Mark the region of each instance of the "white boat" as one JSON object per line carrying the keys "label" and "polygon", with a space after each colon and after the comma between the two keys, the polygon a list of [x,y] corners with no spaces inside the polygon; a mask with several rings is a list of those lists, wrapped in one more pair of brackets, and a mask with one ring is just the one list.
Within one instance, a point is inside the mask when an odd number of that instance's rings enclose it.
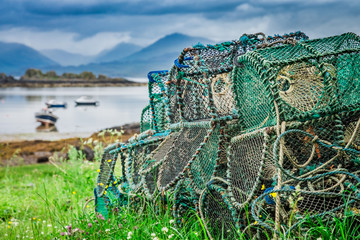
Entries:
{"label": "white boat", "polygon": [[52,113],[53,112],[45,108],[39,112],[35,113],[35,117],[38,122],[39,122],[43,125],[47,126],[54,125],[56,122],[58,118],[57,116]]}
{"label": "white boat", "polygon": [[92,98],[93,97],[85,96],[81,96],[81,97],[75,100],[75,103],[78,105],[97,105],[99,102]]}
{"label": "white boat", "polygon": [[50,100],[45,103],[48,106],[46,107],[53,108],[57,108],[61,107],[66,108],[67,104],[66,102],[59,102],[54,99],[52,99]]}

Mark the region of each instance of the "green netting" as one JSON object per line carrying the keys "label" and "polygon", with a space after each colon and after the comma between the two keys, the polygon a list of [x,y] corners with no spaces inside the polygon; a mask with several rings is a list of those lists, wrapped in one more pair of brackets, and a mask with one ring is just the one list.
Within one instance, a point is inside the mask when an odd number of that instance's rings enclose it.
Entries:
{"label": "green netting", "polygon": [[100,166],[96,196],[96,210],[105,216],[118,197],[124,204],[126,199],[131,199],[130,206],[136,206],[136,200],[112,193],[114,182],[119,182],[118,188],[130,197],[134,192],[145,195],[151,202],[168,193],[174,196],[173,212],[180,227],[187,210],[197,210],[209,235],[218,238],[235,239],[240,232],[251,238],[265,239],[266,235],[279,234],[279,230],[286,233],[309,230],[305,226],[297,227],[306,218],[334,216],[341,217],[348,206],[356,212],[360,207],[360,97],[360,41],[357,35],[350,33],[332,37],[306,41],[307,37],[300,32],[282,36],[266,37],[262,34],[243,35],[239,40],[206,46],[199,44],[182,52],[170,71],[149,72],[149,106],[144,109],[141,118],[141,133],[129,139],[128,143],[108,146],[105,151]]}
{"label": "green netting", "polygon": [[152,117],[150,105],[147,105],[142,111],[140,123],[140,132],[144,132],[148,130],[153,128],[151,118]]}
{"label": "green netting", "polygon": [[193,189],[191,187],[190,180],[189,178],[186,178],[179,180],[174,189],[174,206],[173,213],[174,217],[176,217],[178,221],[177,222],[180,227],[186,220],[186,215],[189,210],[195,210],[195,207],[194,207],[197,202],[199,196],[195,194],[194,193]]}
{"label": "green netting", "polygon": [[[266,114],[270,111],[264,105],[273,107],[275,101],[279,108],[281,120],[289,121],[299,119],[310,119],[351,108],[359,108],[358,92],[359,84],[359,62],[360,40],[358,36],[351,33],[322,39],[312,40],[270,48],[260,49],[249,53],[238,58],[238,66],[234,68],[232,79],[234,87],[237,109],[244,112],[244,104],[249,106],[249,115],[262,116],[256,111],[264,107]],[[257,99],[251,101],[248,90],[249,89],[261,94]],[[245,116],[246,121],[250,121],[255,128],[260,121],[251,121],[251,116]],[[263,104],[255,104],[254,101],[267,101]]]}
{"label": "green netting", "polygon": [[250,129],[248,130],[257,129],[266,126],[271,126],[275,125],[276,121],[275,109],[273,104],[271,101],[271,90],[269,89],[270,85],[268,82],[262,81],[260,76],[256,69],[249,63],[244,63],[243,67],[236,67],[233,72],[233,88],[236,96],[235,97],[236,102],[240,120],[244,129]]}
{"label": "green netting", "polygon": [[104,218],[108,218],[109,212],[127,204],[127,200],[125,196],[119,192],[118,188],[117,187],[116,181],[115,179],[115,184],[112,184],[112,186],[108,187],[104,194],[102,196],[98,196],[96,192],[96,188],[94,191],[95,195],[95,208],[96,212],[100,213]]}
{"label": "green netting", "polygon": [[230,195],[237,208],[242,209],[252,198],[256,196],[255,192],[261,187],[261,177],[263,173],[264,164],[267,157],[268,147],[269,142],[267,133],[264,131],[258,131],[251,134],[246,134],[235,137],[231,139],[231,143],[228,151],[228,171],[227,175],[230,183],[229,189]]}
{"label": "green netting", "polygon": [[155,72],[150,72],[148,75],[149,81],[148,85],[151,115],[151,127],[157,132],[163,131],[167,129],[167,125],[169,121],[167,114],[167,107],[166,88],[166,84],[168,77],[168,71],[157,71]]}
{"label": "green netting", "polygon": [[128,180],[131,191],[136,192],[138,191],[141,186],[141,176],[139,172],[142,168],[144,163],[145,163],[147,155],[149,154],[157,147],[158,143],[147,143],[149,144],[144,144],[140,146],[135,146],[130,148],[129,151],[127,159],[126,157],[125,165],[127,180]]}
{"label": "green netting", "polygon": [[220,128],[216,126],[212,131],[208,139],[198,152],[195,158],[193,159],[189,168],[189,177],[194,187],[195,191],[199,194],[206,186],[206,185],[214,174],[216,162],[218,155],[220,136]]}
{"label": "green netting", "polygon": [[238,213],[231,205],[228,200],[226,196],[226,190],[222,187],[214,184],[205,189],[203,194],[201,197],[201,204],[199,207],[204,219],[206,219],[205,224],[209,227],[207,229],[214,238],[215,239],[236,239],[237,232],[238,226]]}
{"label": "green netting", "polygon": [[173,124],[179,122],[181,119],[178,100],[178,95],[176,82],[172,81],[169,81],[167,84],[167,91],[166,95],[168,103],[167,114],[169,119],[169,123]]}
{"label": "green netting", "polygon": [[359,104],[360,94],[360,57],[358,52],[352,52],[354,53],[340,55],[337,59],[335,65],[337,69],[337,74],[339,90],[339,100],[340,104],[344,107]]}
{"label": "green netting", "polygon": [[[208,139],[209,134],[208,130],[210,130],[209,126],[203,125],[204,126],[199,126],[189,127],[185,127],[180,130],[179,134],[176,139],[173,143],[161,165],[159,172],[159,176],[157,182],[158,189],[163,191],[173,186],[183,175],[193,157],[194,157],[203,145]],[[181,148],[177,147],[181,145]]]}
{"label": "green netting", "polygon": [[143,165],[143,169],[139,172],[142,176],[142,181],[145,193],[146,193],[147,197],[151,199],[157,190],[157,182],[159,175],[159,170],[160,166],[176,140],[179,134],[179,133],[175,132],[166,137],[162,143],[150,154],[148,155],[144,164]]}
{"label": "green netting", "polygon": [[[220,44],[204,46],[200,44],[193,47],[184,49],[175,63],[174,67],[171,69],[168,82],[169,95],[167,96],[168,102],[168,115],[171,123],[176,123],[176,121],[195,121],[237,115],[237,110],[235,104],[233,86],[230,79],[231,72],[233,68],[235,60],[240,56],[257,48],[265,48],[269,46],[276,46],[283,45],[287,40],[296,41],[307,39],[306,35],[300,32],[296,32],[288,35],[271,37],[266,38],[264,34],[260,33],[256,34],[244,34],[239,40],[226,42]],[[176,97],[174,94],[176,90]]]}
{"label": "green netting", "polygon": [[180,92],[182,107],[183,105],[182,111],[183,121],[190,122],[195,120],[199,120],[210,119],[211,117],[209,85],[207,80],[201,76],[193,76],[193,79],[183,78],[180,83],[181,87],[181,92]]}
{"label": "green netting", "polygon": [[[98,178],[97,179],[97,189],[96,187],[97,194],[101,197],[108,186],[111,179],[113,175],[114,167],[118,158],[118,154],[110,153],[113,150],[117,148],[121,147],[121,144],[117,143],[110,146],[105,149],[101,160]],[[123,162],[124,158],[120,158],[123,160],[120,162]]]}

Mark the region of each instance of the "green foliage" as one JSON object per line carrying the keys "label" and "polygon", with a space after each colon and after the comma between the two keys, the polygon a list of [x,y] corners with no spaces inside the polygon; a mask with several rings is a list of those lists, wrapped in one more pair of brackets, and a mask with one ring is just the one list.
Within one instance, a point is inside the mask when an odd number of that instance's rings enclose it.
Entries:
{"label": "green foliage", "polygon": [[[102,137],[102,141],[106,144],[110,144],[114,142],[122,142],[122,136],[124,133],[124,131],[122,130],[119,131],[115,129],[107,129],[100,131],[98,134],[99,137]],[[106,134],[107,135],[111,137],[108,139],[105,138]]]}
{"label": "green foliage", "polygon": [[96,76],[91,72],[83,71],[85,72],[83,72],[78,76],[82,79],[88,80],[92,80],[96,79]]}
{"label": "green foliage", "polygon": [[107,76],[102,74],[99,74],[98,77],[99,80],[106,80],[107,78]]}
{"label": "green foliage", "polygon": [[63,73],[62,76],[63,78],[68,79],[74,79],[79,78],[77,74],[73,73]]}
{"label": "green foliage", "polygon": [[59,77],[56,73],[55,71],[48,71],[48,72],[44,74],[45,79],[46,78],[55,79]]}
{"label": "green foliage", "polygon": [[85,154],[81,150],[77,150],[74,146],[71,146],[68,152],[68,157],[70,161],[85,160],[86,160]]}
{"label": "green foliage", "polygon": [[27,69],[24,76],[26,78],[42,78],[44,76],[41,70],[37,69],[35,69],[29,68],[31,69]]}

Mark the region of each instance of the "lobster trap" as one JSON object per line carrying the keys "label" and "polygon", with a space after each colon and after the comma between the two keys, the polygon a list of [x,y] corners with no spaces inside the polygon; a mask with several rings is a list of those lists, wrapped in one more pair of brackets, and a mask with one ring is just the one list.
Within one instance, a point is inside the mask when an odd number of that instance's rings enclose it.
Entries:
{"label": "lobster trap", "polygon": [[346,208],[358,209],[360,197],[359,187],[360,141],[360,37],[352,33],[320,39],[310,40],[302,31],[281,36],[266,37],[261,33],[244,35],[238,40],[207,46],[200,44],[184,49],[169,71],[149,72],[149,105],[144,108],[141,117],[141,133],[130,139],[127,143],[115,144],[105,149],[95,190],[97,201],[97,211],[106,213],[111,206],[118,204],[114,199],[125,199],[123,195],[142,194],[149,200],[155,200],[166,193],[174,195],[174,215],[181,223],[187,210],[195,210],[199,213],[209,236],[236,237],[240,235],[261,238],[269,234],[289,234],[307,219],[330,216],[343,216]]}

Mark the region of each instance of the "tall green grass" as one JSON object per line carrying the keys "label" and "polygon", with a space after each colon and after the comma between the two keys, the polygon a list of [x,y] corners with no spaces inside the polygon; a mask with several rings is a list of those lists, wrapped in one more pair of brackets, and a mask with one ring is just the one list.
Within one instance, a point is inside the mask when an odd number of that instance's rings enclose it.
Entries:
{"label": "tall green grass", "polygon": [[94,180],[96,177],[95,164],[89,163],[83,163],[79,162],[70,162],[63,164],[58,168],[49,164],[40,164],[27,166],[7,167],[0,169],[0,232],[8,239],[24,238],[43,239],[59,236],[60,231],[67,225],[82,216],[82,208],[87,198],[91,197],[92,190],[94,186]]}
{"label": "tall green grass", "polygon": [[[26,166],[8,167],[0,168],[0,239],[154,239],[209,239],[198,214],[194,211],[190,211],[181,219],[174,219],[172,212],[172,195],[167,196],[169,205],[161,205],[160,200],[151,202],[144,200],[142,196],[138,196],[139,202],[136,206],[126,206],[122,208],[114,208],[111,212],[108,219],[94,213],[94,201],[86,203],[93,195],[99,162],[95,163],[80,160],[84,156],[71,150],[68,161],[59,161],[54,164],[41,164]],[[359,215],[347,210],[342,218],[331,218],[327,220],[320,218],[308,219],[293,232],[287,239],[360,239],[360,232]],[[246,239],[247,235],[237,234],[236,239]],[[214,239],[222,239],[222,236],[214,236]],[[256,225],[252,228],[262,228]],[[285,240],[285,235],[279,237]],[[268,239],[273,237],[269,234]]]}
{"label": "tall green grass", "polygon": [[182,227],[178,227],[172,215],[171,206],[159,210],[156,203],[151,203],[140,198],[139,208],[127,207],[114,210],[106,220],[101,216],[94,213],[94,202],[85,203],[92,197],[99,163],[84,162],[71,157],[70,161],[53,164],[42,164],[0,168],[0,226],[0,238],[7,239],[51,239],[55,238],[66,239],[188,239],[206,239],[203,228],[198,219],[196,213],[189,213]]}

